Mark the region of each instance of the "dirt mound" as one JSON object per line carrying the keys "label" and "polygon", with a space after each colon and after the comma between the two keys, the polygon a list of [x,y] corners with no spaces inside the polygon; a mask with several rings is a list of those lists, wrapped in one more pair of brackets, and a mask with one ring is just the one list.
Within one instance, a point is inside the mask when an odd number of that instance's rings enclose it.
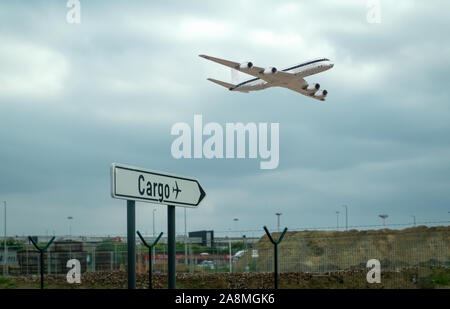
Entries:
{"label": "dirt mound", "polygon": [[[279,246],[279,271],[294,272],[315,272],[340,271],[360,268],[364,268],[369,259],[378,259],[381,263],[383,270],[395,271],[404,268],[428,265],[445,265],[450,266],[450,226],[434,227],[419,226],[400,230],[393,230],[387,229],[363,231],[354,230],[344,231],[297,231],[287,232],[283,241]],[[254,246],[247,256],[241,257],[236,265],[237,270],[245,269],[248,264],[258,271],[273,271],[273,246],[265,234]],[[272,237],[277,240],[281,233],[274,233]],[[257,254],[252,250],[257,250]]]}

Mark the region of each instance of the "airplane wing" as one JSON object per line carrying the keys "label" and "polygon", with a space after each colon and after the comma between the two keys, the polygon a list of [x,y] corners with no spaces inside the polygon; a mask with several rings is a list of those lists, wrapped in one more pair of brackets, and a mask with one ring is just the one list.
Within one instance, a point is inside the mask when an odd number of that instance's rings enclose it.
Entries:
{"label": "airplane wing", "polygon": [[291,90],[299,93],[308,97],[313,98],[320,101],[325,101],[325,96],[322,95],[316,96],[315,93],[311,93],[307,91],[308,85],[308,83],[303,79],[302,78],[303,83],[293,82],[286,85],[283,85],[281,86]]}
{"label": "airplane wing", "polygon": [[231,61],[213,57],[205,55],[198,55],[201,57],[206,59],[226,66],[236,70],[250,75],[261,79],[267,82],[274,83],[292,79],[293,77],[297,77],[294,74],[281,71],[279,71],[275,74],[263,74],[265,68],[254,66],[250,68],[241,68],[241,63]]}

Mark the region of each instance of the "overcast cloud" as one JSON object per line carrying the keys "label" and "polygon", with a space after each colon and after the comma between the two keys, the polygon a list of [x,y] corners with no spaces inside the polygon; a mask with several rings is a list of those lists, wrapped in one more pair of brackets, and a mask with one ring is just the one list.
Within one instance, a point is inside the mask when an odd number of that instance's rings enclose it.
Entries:
{"label": "overcast cloud", "polygon": [[[343,204],[349,205],[349,225],[380,224],[379,213],[388,213],[390,223],[409,223],[413,214],[420,221],[441,221],[450,219],[450,103],[449,99],[450,41],[444,30],[450,28],[448,1],[381,1],[381,24],[368,24],[366,1],[161,1],[81,1],[81,24],[67,24],[66,1],[2,1],[0,7],[0,198],[8,202],[8,235],[68,233],[67,216],[74,216],[73,234],[124,234],[126,230],[126,202],[110,198],[109,166],[116,162],[196,177],[204,187],[208,196],[197,210],[188,209],[188,230],[261,230],[248,235],[261,235],[263,224],[275,229],[275,212],[282,212],[282,225],[291,228],[336,226],[335,210],[344,211]],[[259,170],[259,160],[173,159],[169,149],[174,138],[169,129],[177,122],[193,123],[193,114],[202,114],[204,123],[251,122],[280,123],[280,164],[276,170]],[[227,68],[198,57],[199,53],[237,61],[251,61],[259,66],[285,67],[311,58],[328,57],[335,63],[334,69],[306,79],[311,83],[318,82],[330,92],[324,104],[279,87],[247,94],[230,92],[207,81],[208,76],[230,82],[232,76]],[[152,229],[152,204],[137,203],[137,228],[149,234]],[[158,205],[156,231],[166,231],[166,208]],[[184,232],[182,208],[177,210],[177,231]]]}

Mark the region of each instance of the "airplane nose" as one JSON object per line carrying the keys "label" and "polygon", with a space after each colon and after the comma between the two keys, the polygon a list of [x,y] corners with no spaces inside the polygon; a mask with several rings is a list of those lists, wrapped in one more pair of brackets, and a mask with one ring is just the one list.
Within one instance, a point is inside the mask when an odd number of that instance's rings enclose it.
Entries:
{"label": "airplane nose", "polygon": [[334,63],[330,62],[329,64],[330,68],[333,68],[334,67]]}

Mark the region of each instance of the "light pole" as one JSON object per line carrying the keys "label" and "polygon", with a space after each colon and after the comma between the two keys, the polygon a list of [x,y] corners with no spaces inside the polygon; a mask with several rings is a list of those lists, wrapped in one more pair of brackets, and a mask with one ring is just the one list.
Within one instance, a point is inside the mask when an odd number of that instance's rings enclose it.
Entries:
{"label": "light pole", "polygon": [[[153,226],[152,224],[153,232],[153,237],[154,239],[156,235],[155,232],[155,219],[156,207],[154,207],[153,210]],[[157,262],[156,261],[156,254],[153,254],[153,263]],[[154,251],[155,253],[157,252],[155,251]]]}
{"label": "light pole", "polygon": [[274,214],[278,217],[277,220],[277,231],[280,232],[280,216],[283,214],[281,213],[278,213]]}
{"label": "light pole", "polygon": [[336,211],[337,221],[337,230],[339,230],[339,211]]}
{"label": "light pole", "polygon": [[156,208],[154,208],[153,211],[153,238],[155,238],[155,216]]}
{"label": "light pole", "polygon": [[231,238],[228,237],[228,236],[224,237],[228,240],[229,248],[229,273],[232,273],[232,259]]}
{"label": "light pole", "polygon": [[68,216],[67,218],[69,221],[69,238],[71,238],[71,220],[73,220],[73,217],[72,216]]}
{"label": "light pole", "polygon": [[237,237],[239,237],[238,228],[238,223],[239,219],[237,218],[233,218],[233,220],[235,223],[234,228],[237,234]]}
{"label": "light pole", "polygon": [[413,225],[416,226],[416,219],[415,215],[411,215],[411,216],[413,219]]}
{"label": "light pole", "polygon": [[185,227],[184,235],[185,251],[184,255],[185,257],[185,267],[187,264],[187,231],[186,210],[186,206],[184,209],[184,229]]}
{"label": "light pole", "polygon": [[7,205],[6,201],[3,201],[4,205],[4,257],[3,261],[4,267],[3,274],[6,275],[7,275],[7,251],[7,229],[6,225]]}
{"label": "light pole", "polygon": [[385,219],[389,217],[388,216],[387,214],[383,214],[378,216],[383,219],[383,226],[385,226]]}
{"label": "light pole", "polygon": [[346,205],[342,205],[342,207],[345,207],[345,218],[346,228],[346,232],[348,229],[348,206]]}

